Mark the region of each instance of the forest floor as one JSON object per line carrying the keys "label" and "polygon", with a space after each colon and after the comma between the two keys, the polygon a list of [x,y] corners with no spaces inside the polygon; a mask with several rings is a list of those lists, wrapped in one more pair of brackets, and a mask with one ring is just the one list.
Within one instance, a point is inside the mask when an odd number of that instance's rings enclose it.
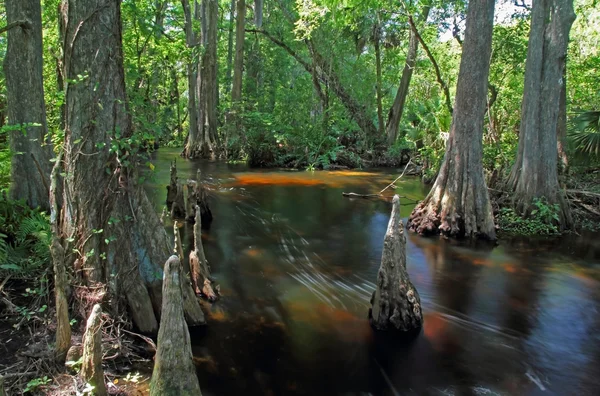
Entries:
{"label": "forest floor", "polygon": [[[84,395],[86,386],[77,375],[81,362],[77,357],[77,352],[80,348],[84,329],[83,323],[72,322],[74,354],[67,357],[67,364],[60,364],[56,362],[53,354],[56,325],[56,315],[53,295],[48,291],[52,289],[47,282],[41,288],[37,278],[13,279],[9,277],[0,278],[0,304],[2,308],[0,319],[0,376],[4,377],[4,386],[8,395],[27,393],[31,394],[60,395]],[[141,395],[146,394],[153,366],[152,357],[154,353],[152,340],[127,331],[125,323],[116,323],[106,315],[103,331],[103,342],[105,377],[110,395]]]}

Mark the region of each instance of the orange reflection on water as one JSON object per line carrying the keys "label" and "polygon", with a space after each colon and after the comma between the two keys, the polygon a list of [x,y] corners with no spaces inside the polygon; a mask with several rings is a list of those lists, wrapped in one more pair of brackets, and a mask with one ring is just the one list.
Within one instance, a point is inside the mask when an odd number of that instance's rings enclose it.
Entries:
{"label": "orange reflection on water", "polygon": [[327,172],[258,172],[240,173],[233,176],[237,179],[233,184],[237,186],[268,185],[293,186],[311,186],[322,185],[335,188],[350,184],[365,184],[365,177],[369,177],[368,182],[372,182],[378,179],[382,179],[385,175],[375,173],[352,171],[335,171]]}

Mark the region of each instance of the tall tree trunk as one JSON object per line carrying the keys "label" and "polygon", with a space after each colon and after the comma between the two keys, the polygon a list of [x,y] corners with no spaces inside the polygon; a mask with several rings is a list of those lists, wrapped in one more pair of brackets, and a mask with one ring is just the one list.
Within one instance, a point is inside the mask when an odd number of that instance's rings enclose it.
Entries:
{"label": "tall tree trunk", "polygon": [[566,72],[566,63],[563,72],[563,83],[561,89],[559,103],[559,112],[557,122],[557,148],[559,160],[560,172],[562,174],[568,174],[569,166],[567,151],[567,113]]}
{"label": "tall tree trunk", "polygon": [[246,9],[245,0],[237,0],[236,11],[237,12],[236,19],[236,33],[235,52],[233,76],[232,99],[233,103],[241,101],[242,97],[242,81],[244,57],[245,22],[245,13]]}
{"label": "tall tree trunk", "polygon": [[227,66],[226,64],[225,90],[227,94],[231,91],[232,75],[233,51],[233,45],[234,23],[236,3],[236,0],[231,0],[230,11],[229,16],[228,39]]}
{"label": "tall tree trunk", "polygon": [[380,40],[381,32],[381,27],[379,21],[379,15],[378,20],[375,26],[374,31],[373,37],[375,50],[376,60],[376,95],[377,105],[378,127],[379,136],[383,135],[384,129],[385,127],[383,119],[382,94],[382,83],[381,60]]}
{"label": "tall tree trunk", "polygon": [[[188,90],[188,105],[189,125],[188,134],[185,147],[182,156],[190,159],[200,155],[201,150],[201,137],[198,120],[202,118],[197,105],[197,78],[198,80],[195,57],[193,55],[187,66]],[[194,50],[197,45],[197,38],[193,28],[193,16],[191,6],[188,0],[181,0],[185,18],[186,46],[195,54]]]}
{"label": "tall tree trunk", "polygon": [[218,13],[218,0],[208,0],[207,11],[207,36],[205,53],[206,55],[205,63],[203,63],[203,68],[205,79],[204,87],[205,91],[205,102],[206,128],[204,129],[205,155],[211,155],[217,143],[218,137],[217,133],[218,121],[217,115],[218,99],[218,72],[217,68],[218,64],[217,52],[218,26],[219,22]]}
{"label": "tall tree trunk", "polygon": [[6,0],[5,5],[8,25],[20,22],[8,31],[8,41],[4,66],[6,81],[8,125],[22,126],[10,134],[10,149],[14,154],[11,160],[11,179],[10,196],[14,199],[24,199],[29,206],[49,210],[49,178],[51,170],[52,147],[48,139],[43,84],[42,29],[40,0]]}
{"label": "tall tree trunk", "polygon": [[[74,264],[76,280],[90,286],[111,305],[113,313],[121,314],[126,306],[135,324],[141,332],[154,333],[158,330],[157,315],[160,311],[162,266],[171,249],[165,230],[138,180],[135,170],[130,164],[135,162],[135,150],[123,146],[132,133],[125,92],[122,45],[120,0],[108,0],[99,5],[96,0],[68,0],[64,61],[68,83],[66,89],[66,116],[63,207],[60,230],[69,264]],[[186,312],[189,325],[205,323],[198,301],[189,298]],[[190,284],[182,287],[193,295]]]}
{"label": "tall tree trunk", "polygon": [[495,230],[491,206],[485,181],[482,162],[483,151],[482,146],[484,111],[486,106],[493,26],[494,0],[469,1],[467,16],[465,38],[458,79],[455,108],[451,130],[447,143],[445,157],[434,185],[427,197],[414,209],[409,219],[409,229],[422,234],[442,233],[446,236],[495,239]]}
{"label": "tall tree trunk", "polygon": [[525,70],[525,81],[518,149],[517,157],[509,178],[509,187],[514,190],[513,201],[516,210],[523,215],[529,215],[533,208],[532,203],[535,198],[544,199],[550,204],[558,204],[560,208],[559,219],[561,229],[568,229],[572,224],[571,213],[559,185],[557,167],[557,125],[559,113],[561,91],[564,85],[563,74],[566,58],[569,33],[575,18],[572,0],[534,0],[533,6],[527,58]]}
{"label": "tall tree trunk", "polygon": [[254,3],[255,3],[254,16],[254,22],[255,26],[259,29],[262,27],[263,17],[263,0],[255,0]]}
{"label": "tall tree trunk", "polygon": [[[409,35],[409,45],[399,87],[395,97],[394,102],[388,114],[388,118],[386,126],[386,133],[389,145],[393,145],[396,142],[399,125],[401,120],[409,90],[410,83],[416,62],[419,41],[416,36],[415,31],[411,28]],[[420,18],[421,21],[426,21],[430,10],[430,6],[425,6]]]}

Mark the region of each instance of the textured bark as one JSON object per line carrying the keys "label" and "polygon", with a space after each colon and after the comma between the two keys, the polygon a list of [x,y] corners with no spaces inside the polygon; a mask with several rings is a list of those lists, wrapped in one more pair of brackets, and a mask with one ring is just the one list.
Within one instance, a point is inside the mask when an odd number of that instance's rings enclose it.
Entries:
{"label": "textured bark", "polygon": [[190,253],[189,260],[192,282],[196,295],[201,293],[211,301],[215,301],[217,296],[212,286],[212,282],[210,278],[210,270],[205,255],[201,239],[202,219],[200,207],[196,205],[195,210],[196,213],[194,227],[194,248]]}
{"label": "textured bark", "polygon": [[254,11],[254,23],[257,28],[261,28],[262,27],[263,19],[263,0],[255,0],[254,2],[255,6]]}
{"label": "textured bark", "polygon": [[213,219],[213,216],[209,205],[207,189],[202,185],[201,178],[201,171],[198,169],[195,181],[191,181],[187,184],[188,194],[187,198],[186,217],[189,222],[194,222],[197,214],[196,211],[199,206],[204,228],[208,229]]}
{"label": "textured bark", "polygon": [[567,113],[566,74],[566,63],[563,72],[563,83],[561,89],[559,103],[559,111],[557,121],[557,149],[559,161],[559,173],[564,174],[568,174],[569,168],[569,164],[567,152]]}
{"label": "textured bark", "polygon": [[214,149],[217,143],[217,132],[218,122],[217,113],[218,97],[217,54],[218,12],[218,0],[203,0],[207,3],[204,18],[206,22],[206,37],[202,38],[204,49],[201,72],[202,84],[202,95],[199,101],[199,105],[204,109],[204,116],[205,122],[203,127],[202,156],[209,157],[213,155]]}
{"label": "textured bark", "polygon": [[[198,301],[196,298],[192,285],[191,279],[185,276],[182,284],[183,302],[184,315],[187,323],[205,324],[204,313],[200,310],[197,311],[192,308],[198,305]],[[174,249],[172,249],[182,263],[184,259],[183,247],[179,231],[179,224],[176,220],[173,225],[174,231]]]}
{"label": "textured bark", "polygon": [[572,225],[571,213],[559,185],[557,167],[557,125],[559,113],[561,92],[564,84],[563,75],[566,59],[569,33],[575,18],[572,0],[534,0],[533,5],[527,58],[525,69],[525,80],[517,158],[510,175],[508,185],[514,191],[513,203],[517,211],[523,215],[529,215],[533,208],[532,203],[535,198],[545,199],[548,204],[559,204],[559,223],[561,229],[569,229]]}
{"label": "textured bark", "polygon": [[[394,102],[388,114],[388,118],[386,126],[386,133],[389,145],[393,145],[397,139],[397,135],[400,122],[403,113],[406,100],[409,90],[410,83],[415,66],[417,57],[419,40],[417,38],[413,29],[411,29],[409,35],[409,45],[399,87],[395,97]],[[431,7],[425,6],[420,18],[421,21],[426,21]]]}
{"label": "textured bark", "polygon": [[7,110],[8,125],[15,125],[37,124],[10,133],[10,150],[16,154],[11,157],[11,176],[10,196],[14,199],[24,199],[30,207],[40,207],[48,211],[49,179],[51,168],[52,149],[47,131],[43,84],[42,29],[40,0],[5,0],[7,23],[12,26],[7,33],[8,42],[4,64],[4,70],[6,78]]}
{"label": "textured bark", "polygon": [[[188,91],[188,108],[189,124],[188,135],[186,141],[186,145],[181,156],[188,158],[193,158],[195,154],[194,149],[197,146],[200,139],[200,133],[198,129],[198,120],[199,118],[197,102],[197,71],[194,58],[192,58],[187,65]],[[186,44],[193,52],[198,43],[193,27],[193,20],[192,11],[189,0],[181,0],[182,6],[184,11],[185,23],[184,27],[186,35]]]}
{"label": "textured bark", "polygon": [[[99,4],[94,0],[68,0],[64,61],[68,84],[66,88],[66,124],[65,143],[63,211],[60,230],[66,252],[78,252],[69,256],[69,263],[75,266],[76,280],[90,286],[104,286],[114,314],[122,314],[126,306],[135,324],[141,332],[154,333],[158,330],[156,315],[160,310],[162,264],[171,250],[169,240],[153,207],[138,180],[135,169],[125,166],[125,161],[135,162],[132,154],[123,150],[109,150],[111,142],[118,142],[131,136],[131,124],[126,104],[121,37],[120,0],[109,0]],[[189,316],[200,317],[203,313],[196,301]]]}
{"label": "textured bark", "polygon": [[5,391],[4,384],[4,378],[1,374],[0,377],[0,396],[7,396]]}
{"label": "textured bark", "polygon": [[162,318],[157,343],[157,350],[150,387],[150,395],[157,396],[201,395],[199,384],[192,358],[192,352],[189,332],[184,317],[182,287],[185,283],[182,267],[178,256],[171,256],[165,264],[163,287]]}
{"label": "textured bark", "polygon": [[371,300],[372,307],[369,311],[369,320],[372,326],[379,330],[393,330],[407,332],[421,328],[423,321],[423,317],[419,294],[409,278],[406,268],[406,242],[403,230],[404,226],[400,214],[400,198],[396,194],[393,199],[393,206],[385,237],[381,263],[378,273],[377,285]]}
{"label": "textured bark", "polygon": [[232,75],[233,51],[233,45],[234,25],[236,2],[236,0],[231,0],[229,17],[228,26],[228,35],[227,58],[225,83],[225,92],[228,93],[231,91]]}
{"label": "textured bark", "polygon": [[104,375],[102,367],[102,312],[100,304],[95,304],[87,321],[85,333],[83,339],[83,360],[80,374],[83,381],[94,386],[94,395],[103,396],[108,394],[104,380]]}
{"label": "textured bark", "polygon": [[459,72],[455,108],[451,129],[447,143],[445,157],[433,187],[425,199],[413,210],[408,223],[409,229],[421,234],[433,234],[440,233],[446,236],[459,238],[464,237],[474,238],[495,239],[495,230],[490,202],[484,176],[482,161],[483,150],[482,143],[484,116],[487,99],[487,89],[490,61],[494,6],[495,0],[470,1],[468,8],[464,46]]}
{"label": "textured bark", "polygon": [[245,24],[245,13],[246,11],[245,0],[236,0],[236,26],[235,37],[236,35],[235,46],[234,67],[233,74],[232,99],[233,103],[241,101],[242,97],[242,81],[244,57]]}
{"label": "textured bark", "polygon": [[51,176],[50,196],[49,200],[51,209],[51,214],[52,240],[50,250],[53,262],[54,276],[54,289],[57,320],[55,342],[55,353],[57,361],[61,363],[65,362],[66,355],[71,345],[71,330],[69,318],[67,295],[68,282],[66,274],[65,255],[65,251],[63,246],[59,237],[60,233],[59,222],[59,212],[58,203],[60,202],[59,179],[60,162],[63,160],[60,154],[53,168]]}

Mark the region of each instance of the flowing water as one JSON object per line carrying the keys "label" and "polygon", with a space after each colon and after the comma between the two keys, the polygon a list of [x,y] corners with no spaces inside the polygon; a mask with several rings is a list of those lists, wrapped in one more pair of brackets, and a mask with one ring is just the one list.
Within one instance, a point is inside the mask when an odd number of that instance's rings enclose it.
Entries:
{"label": "flowing water", "polygon": [[[342,197],[341,192],[375,193],[391,182],[402,170],[322,172],[249,170],[245,165],[231,165],[221,162],[193,162],[178,160],[179,178],[194,178],[198,168],[209,190],[214,221],[203,235],[204,248],[215,278],[221,286],[222,298],[216,304],[205,304],[208,326],[190,331],[203,395],[466,395],[573,395],[600,394],[600,247],[595,236],[562,238],[558,241],[505,241],[494,247],[470,247],[437,239],[407,235],[407,270],[421,297],[425,321],[423,332],[412,341],[390,339],[375,333],[368,324],[367,315],[381,257],[383,239],[391,209],[391,190],[386,199],[350,199]],[[151,197],[161,212],[169,177],[169,163],[179,151],[164,149],[155,154],[156,175],[146,184]],[[419,180],[405,177],[398,182],[396,193],[403,196],[402,216],[406,218],[414,206],[413,202],[424,197],[426,189]],[[193,238],[188,226],[182,229],[188,248]]]}

